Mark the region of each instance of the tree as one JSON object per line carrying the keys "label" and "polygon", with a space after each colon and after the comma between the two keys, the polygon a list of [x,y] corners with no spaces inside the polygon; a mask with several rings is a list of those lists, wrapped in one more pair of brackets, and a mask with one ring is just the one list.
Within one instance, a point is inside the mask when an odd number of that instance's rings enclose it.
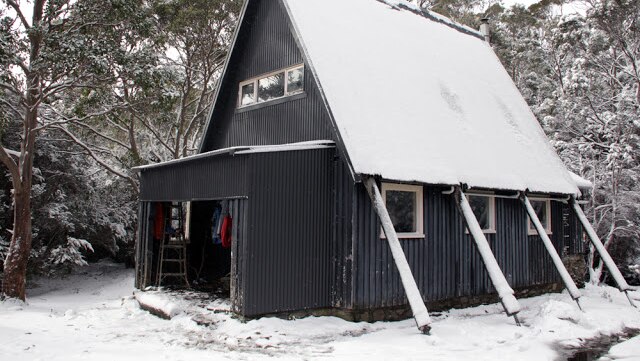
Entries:
{"label": "tree", "polygon": [[[12,196],[14,215],[12,238],[4,265],[3,294],[9,297],[25,299],[25,277],[32,244],[32,217],[31,199],[34,175],[34,159],[37,149],[37,140],[43,131],[60,124],[69,123],[70,119],[56,119],[50,115],[54,106],[66,93],[79,89],[90,89],[114,77],[111,67],[115,56],[120,54],[122,39],[144,32],[149,22],[143,12],[144,2],[136,0],[102,1],[98,0],[34,0],[30,7],[16,0],[2,0],[2,21],[0,27],[0,60],[3,64],[0,79],[0,106],[3,120],[21,123],[20,150],[12,150],[0,145],[0,159],[10,173],[13,191]],[[101,115],[97,113],[90,113],[85,118]]]}

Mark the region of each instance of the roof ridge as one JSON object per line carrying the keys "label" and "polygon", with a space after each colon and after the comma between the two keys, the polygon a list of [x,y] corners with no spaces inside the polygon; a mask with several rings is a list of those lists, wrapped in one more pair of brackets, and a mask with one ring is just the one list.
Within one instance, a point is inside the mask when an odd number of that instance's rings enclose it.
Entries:
{"label": "roof ridge", "polygon": [[381,3],[385,4],[396,10],[405,10],[432,21],[438,22],[453,29],[468,35],[470,35],[484,41],[484,35],[477,30],[463,24],[457,22],[439,13],[424,9],[422,9],[415,5],[408,3],[404,0],[375,0]]}

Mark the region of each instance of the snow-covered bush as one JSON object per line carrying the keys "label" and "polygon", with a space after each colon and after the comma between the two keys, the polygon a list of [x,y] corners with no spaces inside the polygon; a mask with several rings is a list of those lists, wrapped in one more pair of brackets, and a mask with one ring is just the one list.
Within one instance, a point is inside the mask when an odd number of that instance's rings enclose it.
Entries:
{"label": "snow-covered bush", "polygon": [[85,252],[94,252],[93,248],[89,242],[85,240],[71,237],[68,237],[66,244],[55,247],[49,254],[48,260],[47,264],[55,269],[62,269],[69,270],[75,266],[86,266],[87,263],[83,254]]}

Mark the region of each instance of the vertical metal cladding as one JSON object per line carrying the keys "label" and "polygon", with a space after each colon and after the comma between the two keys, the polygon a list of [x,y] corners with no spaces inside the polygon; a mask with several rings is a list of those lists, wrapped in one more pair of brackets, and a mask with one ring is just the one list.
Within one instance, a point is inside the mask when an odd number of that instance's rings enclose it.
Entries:
{"label": "vertical metal cladding", "polygon": [[331,298],[332,296],[332,306],[338,308],[351,308],[353,304],[353,299],[352,295],[353,287],[352,277],[353,273],[353,239],[352,235],[353,215],[353,206],[355,185],[347,165],[344,160],[335,158],[334,162],[334,184],[333,195],[334,199],[333,222],[333,235],[331,251],[331,259],[333,266]]}
{"label": "vertical metal cladding", "polygon": [[144,201],[185,201],[214,199],[218,198],[247,196],[248,192],[247,185],[247,170],[246,165],[247,157],[226,155],[202,158],[186,162],[171,164],[158,168],[153,168],[141,171],[141,180],[140,199]]}
{"label": "vertical metal cladding", "polygon": [[244,290],[246,270],[246,266],[245,248],[247,233],[249,228],[248,209],[249,200],[245,199],[233,199],[229,201],[230,212],[233,221],[232,232],[231,263],[231,287],[230,291],[233,310],[238,313],[244,314]]}
{"label": "vertical metal cladding", "polygon": [[153,251],[151,245],[153,240],[152,229],[151,230],[153,213],[152,212],[152,203],[148,202],[140,202],[138,216],[138,232],[136,246],[136,275],[135,286],[141,290],[150,285],[152,267]]}
{"label": "vertical metal cladding", "polygon": [[333,165],[334,149],[276,153],[260,153],[251,155],[251,185],[249,215],[250,225],[243,252],[244,258],[244,314],[249,316],[297,310],[331,307],[332,265],[331,259],[333,196]]}
{"label": "vertical metal cladding", "polygon": [[282,102],[265,103],[261,106],[237,110],[238,87],[240,82],[257,76],[304,62],[302,54],[290,29],[290,22],[286,13],[279,1],[254,1],[249,6],[246,23],[239,35],[237,46],[230,61],[227,75],[223,81],[219,102],[214,111],[210,130],[207,136],[205,150],[209,150],[240,145],[264,145],[281,144],[323,139],[335,139],[325,105],[309,68],[305,66],[305,96],[295,96]]}
{"label": "vertical metal cladding", "polygon": [[[442,194],[443,188],[424,186],[424,205],[425,239],[405,239],[401,241],[406,256],[425,301],[436,301],[458,297],[490,293],[495,292],[481,258],[470,235],[467,233],[452,196]],[[364,188],[357,185],[354,207],[354,277],[354,308],[384,307],[405,305],[407,301],[397,270],[385,240],[380,238],[380,226]],[[550,258],[538,236],[529,236],[527,229],[527,215],[519,200],[496,198],[496,234],[487,234],[488,241],[505,276],[513,288],[524,288],[532,285],[559,282],[559,277]],[[552,201],[552,240],[560,253],[566,245],[575,250],[575,244],[581,240],[572,233],[571,244],[566,244],[562,219],[562,210],[565,205]]]}

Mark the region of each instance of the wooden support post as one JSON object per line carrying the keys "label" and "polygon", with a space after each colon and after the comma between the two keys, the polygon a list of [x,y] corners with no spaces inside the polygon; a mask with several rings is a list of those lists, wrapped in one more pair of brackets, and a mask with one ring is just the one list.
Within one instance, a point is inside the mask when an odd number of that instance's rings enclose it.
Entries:
{"label": "wooden support post", "polygon": [[406,258],[401,246],[396,232],[376,182],[374,178],[368,178],[365,183],[368,192],[375,210],[381,222],[384,231],[394,260],[400,275],[402,283],[412,310],[417,327],[423,333],[428,334],[431,328],[431,320]]}
{"label": "wooden support post", "polygon": [[522,194],[521,198],[520,198],[528,214],[530,219],[541,239],[547,251],[551,257],[555,266],[563,281],[572,299],[576,301],[580,309],[582,309],[579,302],[579,299],[582,295],[563,263],[545,229],[538,217],[529,199],[526,195]]}
{"label": "wooden support post", "polygon": [[625,293],[630,303],[633,307],[637,307],[631,298],[628,293],[631,289],[617,267],[615,263],[599,238],[596,232],[591,225],[586,216],[574,197],[572,197],[570,201],[576,215],[580,221],[588,237],[595,248],[617,284],[620,291]]}
{"label": "wooden support post", "polygon": [[502,304],[508,316],[513,316],[519,326],[521,325],[517,317],[517,313],[521,311],[521,307],[514,295],[514,291],[509,285],[497,262],[488,242],[466,197],[461,188],[457,186],[455,194],[456,194],[458,208],[463,216],[470,233],[475,241],[475,243],[484,263],[485,267],[489,274],[491,280],[500,298]]}

